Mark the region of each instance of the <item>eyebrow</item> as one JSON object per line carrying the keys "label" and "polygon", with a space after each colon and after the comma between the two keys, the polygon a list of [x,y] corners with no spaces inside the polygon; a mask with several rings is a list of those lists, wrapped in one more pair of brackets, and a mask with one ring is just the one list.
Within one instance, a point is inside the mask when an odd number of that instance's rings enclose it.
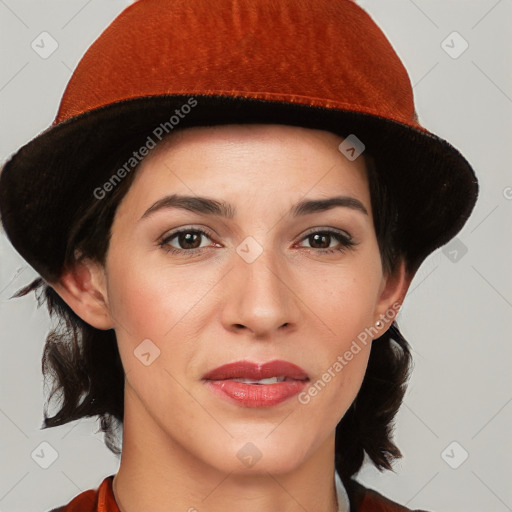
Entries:
{"label": "eyebrow", "polygon": [[[231,204],[225,202],[205,197],[174,194],[162,198],[157,201],[145,211],[140,220],[148,217],[160,210],[176,208],[203,214],[219,216],[229,219],[235,218],[236,210]],[[368,216],[368,212],[364,205],[357,199],[349,196],[336,196],[325,199],[303,200],[292,206],[289,213],[291,216],[296,217],[329,210],[335,207],[344,207],[359,211]]]}

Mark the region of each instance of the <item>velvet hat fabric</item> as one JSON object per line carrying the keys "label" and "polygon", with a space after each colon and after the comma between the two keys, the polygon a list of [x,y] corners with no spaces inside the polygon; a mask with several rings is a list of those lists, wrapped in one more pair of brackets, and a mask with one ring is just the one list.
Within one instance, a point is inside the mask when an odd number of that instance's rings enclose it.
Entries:
{"label": "velvet hat fabric", "polygon": [[[415,272],[425,257],[456,235],[469,217],[478,195],[478,183],[470,163],[451,145],[418,124],[410,81],[404,66],[381,30],[366,12],[350,0],[139,0],[123,11],[87,50],[69,81],[53,124],[14,154],[6,163],[0,175],[0,212],[5,231],[17,251],[49,283],[60,276],[67,249],[66,245],[74,219],[90,202],[102,200],[131,169],[164,135],[182,127],[231,123],[280,123],[328,130],[348,138],[340,153],[352,159],[363,149],[376,159],[378,175],[388,183],[399,209],[399,239],[407,257],[409,269]],[[126,148],[126,141],[139,136],[139,146]],[[124,166],[118,163],[121,154],[126,155]]]}

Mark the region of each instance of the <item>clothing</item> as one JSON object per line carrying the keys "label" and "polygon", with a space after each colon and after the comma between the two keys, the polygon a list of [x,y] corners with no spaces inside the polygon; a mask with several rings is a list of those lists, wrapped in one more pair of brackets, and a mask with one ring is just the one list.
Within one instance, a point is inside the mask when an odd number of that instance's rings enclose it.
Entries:
{"label": "clothing", "polygon": [[[352,479],[349,483],[348,488],[344,487],[339,474],[335,471],[335,481],[338,504],[338,512],[426,512],[420,510],[412,511],[390,500],[381,494],[372,489],[368,489],[358,482]],[[97,490],[92,489],[85,491],[73,498],[68,504],[51,510],[50,512],[120,512],[116,503],[112,487],[113,479],[115,475],[110,475],[104,479]]]}

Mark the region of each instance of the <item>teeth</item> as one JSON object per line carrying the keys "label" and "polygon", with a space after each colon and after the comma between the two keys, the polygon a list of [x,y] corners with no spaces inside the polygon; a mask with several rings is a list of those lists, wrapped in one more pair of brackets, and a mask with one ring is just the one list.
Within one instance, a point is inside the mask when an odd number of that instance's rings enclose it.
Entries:
{"label": "teeth", "polygon": [[236,378],[232,379],[232,380],[243,383],[250,384],[272,384],[285,381],[286,377],[282,376],[278,377],[273,377],[259,380],[255,380],[240,378]]}

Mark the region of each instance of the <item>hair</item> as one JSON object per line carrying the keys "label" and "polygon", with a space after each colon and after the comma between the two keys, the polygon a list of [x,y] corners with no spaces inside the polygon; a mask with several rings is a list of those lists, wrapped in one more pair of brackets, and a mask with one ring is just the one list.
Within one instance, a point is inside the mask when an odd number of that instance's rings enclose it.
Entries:
{"label": "hair", "polygon": [[[44,408],[43,428],[59,426],[80,418],[98,416],[106,445],[116,456],[121,454],[118,431],[123,425],[125,376],[114,329],[98,330],[82,320],[41,276],[12,296],[21,297],[34,290],[39,308],[45,301],[51,318],[56,318],[59,322],[48,334],[42,355],[42,370],[45,382],[49,378],[53,386]],[[395,416],[402,402],[410,373],[412,360],[409,346],[394,320],[388,330],[372,343],[367,369],[360,389],[354,401],[336,427],[335,446],[335,466],[345,484],[350,484],[350,480],[362,467],[365,453],[379,470],[393,470],[391,462],[403,456],[392,440]],[[118,206],[132,184],[137,168],[134,168],[108,196],[101,200],[94,199],[83,205],[74,223],[68,240],[64,266],[69,268],[82,258],[89,258],[105,266],[114,216]],[[404,257],[398,242],[398,209],[384,172],[369,154],[365,152],[374,224],[384,274],[388,275],[396,271]],[[55,394],[61,398],[56,415],[48,416],[48,407]],[[120,154],[116,161],[110,160],[108,176],[126,161]]]}

